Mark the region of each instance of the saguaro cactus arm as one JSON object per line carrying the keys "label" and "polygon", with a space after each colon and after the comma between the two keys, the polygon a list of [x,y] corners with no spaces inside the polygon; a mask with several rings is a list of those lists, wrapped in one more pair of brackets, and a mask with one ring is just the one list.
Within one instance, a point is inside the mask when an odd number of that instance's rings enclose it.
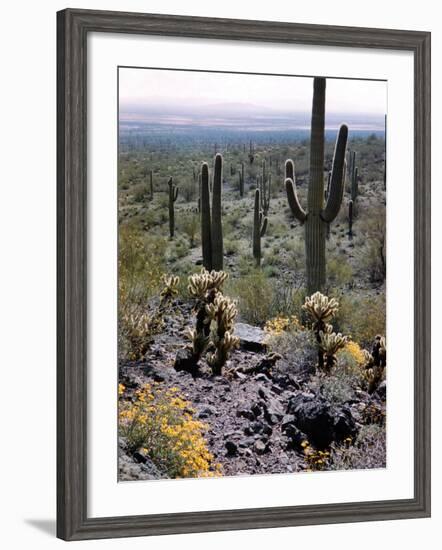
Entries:
{"label": "saguaro cactus arm", "polygon": [[266,216],[262,221],[260,236],[263,237],[265,235],[268,223],[268,219]]}
{"label": "saguaro cactus arm", "polygon": [[[289,206],[294,216],[302,223],[307,219],[307,215],[300,204],[297,194],[296,189],[296,185],[292,179],[288,178],[285,181],[286,192]],[[287,169],[287,162],[286,167]]]}
{"label": "saguaro cactus arm", "polygon": [[332,174],[331,176],[330,187],[325,208],[321,211],[321,216],[323,220],[329,223],[334,220],[338,213],[341,206],[344,190],[345,158],[345,154],[348,136],[348,127],[344,123],[340,128],[337,138],[333,160]]}
{"label": "saguaro cactus arm", "polygon": [[289,159],[285,161],[285,179],[290,179],[294,181],[295,181],[295,168],[293,160]]}

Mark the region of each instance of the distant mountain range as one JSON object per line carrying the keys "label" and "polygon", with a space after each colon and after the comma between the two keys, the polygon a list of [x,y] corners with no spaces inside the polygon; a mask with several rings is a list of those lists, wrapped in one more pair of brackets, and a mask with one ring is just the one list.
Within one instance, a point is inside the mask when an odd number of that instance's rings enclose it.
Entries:
{"label": "distant mountain range", "polygon": [[[235,103],[219,103],[211,105],[188,104],[180,106],[168,104],[136,105],[120,105],[119,117],[120,121],[120,129],[135,129],[138,123],[143,127],[147,125],[188,126],[207,128],[220,128],[232,130],[252,131],[279,130],[292,130],[309,129],[311,112],[290,111],[274,109],[251,104]],[[376,131],[384,131],[384,114],[342,113],[326,113],[326,128],[331,129],[337,128],[343,122],[347,123],[353,130]]]}

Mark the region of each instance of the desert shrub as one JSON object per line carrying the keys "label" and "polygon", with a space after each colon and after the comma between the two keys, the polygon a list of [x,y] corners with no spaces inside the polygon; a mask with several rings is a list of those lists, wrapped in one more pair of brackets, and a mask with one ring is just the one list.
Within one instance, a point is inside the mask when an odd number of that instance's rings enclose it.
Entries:
{"label": "desert shrub", "polygon": [[199,231],[200,226],[199,215],[195,212],[188,212],[183,215],[179,217],[181,218],[180,224],[182,231],[185,233],[189,240],[189,244],[190,248],[194,248]]}
{"label": "desert shrub", "polygon": [[264,325],[267,320],[272,317],[273,286],[260,269],[255,269],[249,274],[236,280],[231,286],[233,294],[238,300],[238,305],[241,318],[250,323],[256,325]]}
{"label": "desert shrub", "polygon": [[198,194],[198,184],[193,181],[187,181],[179,183],[179,194],[186,202],[190,202],[196,199]]}
{"label": "desert shrub", "polygon": [[193,416],[195,412],[187,401],[180,396],[177,388],[163,389],[159,383],[144,384],[141,389],[137,390],[130,400],[125,398],[124,387],[119,387],[119,434],[126,439],[129,450],[133,452],[138,451],[149,457],[158,468],[169,477],[173,478],[194,477],[209,477],[221,474],[221,466],[214,461],[214,457],[208,450],[204,435],[208,428],[206,424],[196,420]]}
{"label": "desert shrub", "polygon": [[145,202],[147,199],[149,194],[149,190],[147,186],[144,184],[140,184],[136,186],[135,185],[133,192],[133,198],[134,202],[141,203]]}
{"label": "desert shrub", "polygon": [[153,336],[159,332],[162,326],[162,318],[143,310],[140,306],[136,305],[129,306],[125,305],[120,307],[119,322],[119,354],[122,359],[127,359],[131,361],[137,361],[143,359],[152,342]]}
{"label": "desert shrub", "polygon": [[[273,289],[270,313],[272,317],[289,317],[293,315],[299,318],[302,312],[301,308],[304,300],[304,288],[295,285],[291,282],[280,280],[280,270],[276,270],[275,274],[272,275],[278,277],[278,280],[272,283]],[[264,270],[265,274],[271,277],[271,275],[268,268]]]}
{"label": "desert shrub", "polygon": [[385,427],[377,424],[372,424],[361,427],[354,444],[348,441],[341,445],[332,444],[330,451],[330,459],[329,470],[348,470],[361,469],[384,468],[386,465],[386,432]]}
{"label": "desert shrub", "polygon": [[284,332],[300,330],[302,328],[297,317],[293,315],[289,317],[278,316],[268,320],[265,324],[264,329],[266,333],[270,336],[276,336],[280,335]]}
{"label": "desert shrub", "polygon": [[231,239],[225,239],[224,242],[224,253],[228,256],[238,253],[239,249],[239,245],[237,240]]}
{"label": "desert shrub", "polygon": [[187,256],[189,252],[189,243],[182,237],[178,237],[172,244],[168,252],[168,259],[170,262],[174,262]]}
{"label": "desert shrub", "polygon": [[335,257],[329,259],[327,263],[327,282],[333,286],[331,287],[344,287],[352,282],[353,276],[353,271],[351,266],[349,262],[342,258]]}
{"label": "desert shrub", "polygon": [[269,349],[280,354],[288,365],[288,369],[294,373],[302,373],[306,371],[310,371],[316,360],[317,356],[316,343],[311,332],[306,330],[293,330],[293,325],[291,330],[283,331],[279,334],[269,334],[266,339],[266,343]]}
{"label": "desert shrub", "polygon": [[318,450],[311,446],[309,442],[306,440],[301,443],[303,449],[304,459],[307,465],[307,471],[319,471],[323,470],[328,469],[330,458],[330,452],[325,450]]}
{"label": "desert shrub", "polygon": [[361,419],[363,423],[367,425],[374,424],[385,425],[386,416],[386,412],[384,407],[375,403],[376,402],[371,402],[365,406],[365,407],[361,412]]}
{"label": "desert shrub", "polygon": [[365,222],[360,230],[364,234],[365,238],[364,246],[356,251],[361,270],[368,273],[369,277],[372,282],[384,282],[386,275],[386,232],[385,209],[382,205],[377,208],[373,208],[366,212],[366,217]]}
{"label": "desert shrub", "polygon": [[133,361],[138,361],[143,359],[153,340],[153,336],[159,333],[164,324],[163,317],[171,304],[173,299],[178,293],[179,278],[175,276],[163,276],[161,280],[163,287],[160,293],[158,305],[154,306],[143,305],[138,303],[131,302],[126,293],[125,288],[120,288],[119,297],[119,329],[118,333],[119,339],[119,355],[121,359],[127,359]]}
{"label": "desert shrub", "polygon": [[385,334],[386,330],[386,307],[385,296],[381,294],[373,296],[359,296],[353,293],[345,293],[337,297],[340,303],[339,310],[335,318],[335,322],[338,329],[342,332],[351,335],[353,341],[358,342],[361,347],[369,346],[376,334]]}
{"label": "desert shrub", "polygon": [[132,304],[139,304],[143,303],[160,290],[161,278],[165,270],[164,255],[166,247],[166,242],[163,238],[145,234],[129,225],[122,225],[119,230],[118,274],[119,278],[119,301],[124,300]]}
{"label": "desert shrub", "polygon": [[336,367],[330,376],[316,375],[311,378],[307,386],[315,393],[318,393],[322,395],[333,404],[340,405],[345,403],[353,399],[355,395],[355,390],[358,386],[361,378],[355,373],[347,372]]}

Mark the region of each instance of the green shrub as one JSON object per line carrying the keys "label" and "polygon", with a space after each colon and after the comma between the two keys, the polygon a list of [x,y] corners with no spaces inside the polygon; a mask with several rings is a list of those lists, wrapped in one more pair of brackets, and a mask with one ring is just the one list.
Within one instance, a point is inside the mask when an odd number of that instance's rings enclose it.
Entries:
{"label": "green shrub", "polygon": [[234,281],[232,285],[231,291],[233,295],[238,301],[238,306],[240,317],[249,323],[256,325],[264,325],[267,320],[272,317],[273,285],[266,277],[260,269],[254,269],[251,273]]}
{"label": "green shrub", "polygon": [[123,292],[127,301],[134,304],[142,304],[159,291],[161,284],[161,278],[165,270],[165,263],[164,258],[166,247],[166,239],[144,233],[130,225],[120,225],[119,233],[118,270],[120,298]]}
{"label": "green shrub", "polygon": [[352,339],[363,347],[369,346],[376,334],[386,334],[386,309],[385,294],[381,294],[372,296],[360,296],[354,293],[346,293],[334,296],[338,299],[340,305],[339,310],[335,318],[336,327],[340,332],[350,335]]}
{"label": "green shrub", "polygon": [[350,470],[361,469],[386,468],[386,428],[377,424],[371,424],[361,427],[355,442],[345,442],[342,445],[332,444],[330,451],[330,457],[329,470]]}

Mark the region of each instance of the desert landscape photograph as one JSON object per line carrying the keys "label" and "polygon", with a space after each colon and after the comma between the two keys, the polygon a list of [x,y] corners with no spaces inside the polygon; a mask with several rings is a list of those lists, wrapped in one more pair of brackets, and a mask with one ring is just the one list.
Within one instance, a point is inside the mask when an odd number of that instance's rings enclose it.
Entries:
{"label": "desert landscape photograph", "polygon": [[153,480],[267,474],[297,475],[310,472],[386,468],[387,387],[386,378],[386,192],[387,82],[322,77],[118,67],[118,120],[118,439],[119,481]]}

